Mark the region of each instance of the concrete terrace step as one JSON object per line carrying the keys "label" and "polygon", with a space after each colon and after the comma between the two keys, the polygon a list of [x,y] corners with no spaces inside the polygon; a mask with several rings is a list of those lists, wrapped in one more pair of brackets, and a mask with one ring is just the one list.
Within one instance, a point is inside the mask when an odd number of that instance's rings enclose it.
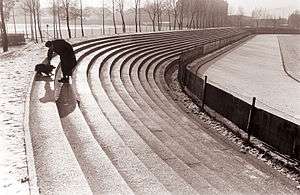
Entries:
{"label": "concrete terrace step", "polygon": [[[75,88],[82,112],[88,123],[95,137],[98,142],[102,147],[114,165],[134,192],[141,193],[163,193],[168,191],[165,188],[152,174],[139,160],[131,150],[127,147],[108,121],[107,120],[101,110],[96,106],[97,104],[89,89],[89,88],[86,76],[86,71],[88,67],[88,63],[83,63],[90,61],[89,57],[93,56],[92,54],[80,61],[77,68],[74,73]],[[111,50],[112,46],[107,48],[103,48],[102,50],[106,49]],[[101,48],[100,50],[97,52],[101,52]]]}
{"label": "concrete terrace step", "polygon": [[[139,92],[143,89],[139,89],[134,93],[132,94],[136,94],[138,90]],[[132,77],[136,79],[137,78],[138,78],[136,75]],[[127,83],[131,81],[129,81],[124,81],[124,83]],[[148,111],[145,113],[149,113],[149,110],[145,110]],[[161,121],[158,123],[163,123],[163,121]],[[145,97],[144,95],[142,99],[146,98]],[[147,106],[144,104],[145,105],[141,104],[145,107]],[[148,100],[148,104],[149,102],[150,101],[152,100]],[[117,79],[113,79],[114,81]],[[163,119],[166,120],[166,118]],[[117,70],[116,72],[118,72]],[[166,128],[165,126],[164,128]],[[151,52],[151,51],[150,50],[150,52]],[[153,53],[153,52],[152,51],[152,53]],[[144,64],[145,64],[145,63],[144,62]]]}
{"label": "concrete terrace step", "polygon": [[87,181],[79,165],[61,126],[59,116],[56,107],[54,96],[54,85],[52,80],[44,78],[40,79],[36,77],[32,88],[30,104],[30,128],[35,164],[38,180],[38,184],[41,194],[63,194],[67,193],[74,194],[92,194]]}
{"label": "concrete terrace step", "polygon": [[[60,90],[59,96],[57,100],[57,106],[63,128],[65,133],[86,178],[94,194],[113,193],[129,194],[133,194],[132,190],[128,186],[110,160],[106,154],[94,138],[92,133],[88,125],[77,104],[76,97],[70,84],[60,84],[55,87]],[[110,178],[109,180],[106,178]]]}
{"label": "concrete terrace step", "polygon": [[[31,95],[30,124],[39,186],[43,194],[58,193],[96,194],[107,193],[130,194],[134,193],[143,194],[155,193],[164,194],[172,193],[181,194],[256,193],[293,193],[291,186],[284,186],[266,169],[254,166],[240,155],[226,144],[206,133],[201,126],[180,110],[167,94],[167,86],[164,80],[164,72],[169,63],[176,59],[182,51],[218,38],[241,33],[239,29],[225,28],[205,30],[168,32],[128,35],[100,38],[74,45],[79,64],[73,74],[72,83],[63,85],[49,81],[34,81]],[[56,77],[60,77],[60,72],[58,67]],[[59,60],[55,58],[53,63],[58,64]],[[49,121],[46,117],[44,113],[49,113]]]}

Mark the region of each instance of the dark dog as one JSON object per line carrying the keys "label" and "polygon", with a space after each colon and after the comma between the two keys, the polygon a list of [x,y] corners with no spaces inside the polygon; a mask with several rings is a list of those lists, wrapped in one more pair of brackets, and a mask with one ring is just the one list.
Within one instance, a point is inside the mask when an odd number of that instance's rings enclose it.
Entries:
{"label": "dark dog", "polygon": [[35,71],[38,73],[36,74],[43,75],[42,73],[43,73],[48,76],[49,76],[53,75],[52,70],[56,68],[55,67],[51,65],[43,64],[39,64],[35,66]]}

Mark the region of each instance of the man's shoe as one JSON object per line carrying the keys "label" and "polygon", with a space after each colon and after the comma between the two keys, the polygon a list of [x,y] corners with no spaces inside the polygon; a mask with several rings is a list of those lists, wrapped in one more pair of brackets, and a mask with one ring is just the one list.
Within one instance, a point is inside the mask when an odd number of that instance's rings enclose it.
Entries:
{"label": "man's shoe", "polygon": [[69,78],[60,78],[62,79],[58,80],[58,82],[63,83],[69,83]]}

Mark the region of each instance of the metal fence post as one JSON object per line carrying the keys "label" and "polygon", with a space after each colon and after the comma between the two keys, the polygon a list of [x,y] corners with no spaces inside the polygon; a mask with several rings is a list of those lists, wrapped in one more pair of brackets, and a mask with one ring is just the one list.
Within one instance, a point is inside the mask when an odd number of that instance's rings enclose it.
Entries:
{"label": "metal fence post", "polygon": [[248,119],[247,128],[248,138],[248,142],[250,142],[251,132],[252,134],[251,130],[253,119],[255,107],[256,99],[256,97],[253,97],[252,104],[249,114]]}
{"label": "metal fence post", "polygon": [[206,94],[207,80],[207,76],[205,76],[204,83],[203,83],[202,98],[201,111],[204,111],[205,100],[206,98]]}

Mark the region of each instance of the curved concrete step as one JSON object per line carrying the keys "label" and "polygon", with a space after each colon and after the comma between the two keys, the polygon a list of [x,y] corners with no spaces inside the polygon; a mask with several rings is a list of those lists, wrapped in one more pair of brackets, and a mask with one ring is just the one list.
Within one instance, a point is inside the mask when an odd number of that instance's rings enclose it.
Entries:
{"label": "curved concrete step", "polygon": [[32,89],[30,103],[30,131],[32,139],[33,152],[38,180],[39,191],[43,194],[64,194],[68,193],[73,194],[93,194],[84,175],[80,167],[69,143],[64,133],[57,110],[54,97],[54,86],[53,81],[49,78],[40,78],[36,77]]}
{"label": "curved concrete step", "polygon": [[[124,179],[134,192],[139,193],[164,193],[168,192],[166,189],[135,155],[126,145],[106,118],[99,108],[94,105],[98,105],[97,104],[89,88],[87,80],[86,73],[87,66],[93,56],[94,55],[90,55],[84,58],[78,65],[74,73],[74,78],[75,90],[77,94],[78,101],[80,101],[80,108],[95,138],[106,153],[108,157],[112,162]],[[120,47],[117,43],[116,45],[110,47],[106,47],[102,48],[102,50],[111,50],[112,47]],[[101,49],[97,52],[101,53]],[[84,63],[85,60],[88,63]]]}
{"label": "curved concrete step", "polygon": [[[132,146],[133,144],[132,142],[140,138],[135,136],[137,135],[133,132],[135,131],[131,132],[131,136],[135,135],[134,139],[128,137],[128,132],[129,134],[130,127],[124,120],[117,112],[117,111],[106,96],[105,91],[101,87],[101,82],[95,80],[97,79],[90,79],[91,87],[92,88],[97,101],[98,101],[98,105],[102,108],[102,110],[116,129],[119,129],[119,134],[121,134],[129,145],[131,145],[133,151],[135,151],[140,159],[141,157],[145,165],[151,168],[149,169],[155,171],[157,176],[160,181],[164,183],[170,191],[175,192],[183,192],[179,189],[183,183],[178,183],[179,179],[174,180],[176,177],[172,176],[172,172],[165,172],[168,170],[164,167],[160,167],[166,169],[161,173],[155,166],[162,162],[156,161],[158,160],[151,162],[149,157],[145,160],[143,156],[152,154],[153,152],[147,147],[146,155],[142,153],[146,151],[140,150],[145,147],[141,147]],[[99,67],[98,65],[103,64],[112,64],[114,59],[108,59],[104,62],[100,60],[101,56],[94,64],[96,65],[91,68],[90,74],[92,74],[92,78],[97,78],[98,76],[96,72]],[[164,179],[164,177],[169,178],[168,180]],[[105,82],[102,83],[106,86]],[[170,181],[173,182],[174,183],[170,183]],[[170,178],[174,178],[172,180]],[[187,192],[185,188],[186,193]],[[110,51],[113,52],[115,51]]]}
{"label": "curved concrete step", "polygon": [[79,108],[71,84],[58,84],[56,87],[60,92],[56,102],[62,125],[65,134],[72,148],[78,162],[88,182],[91,189],[94,194],[116,193],[121,194],[133,194],[132,191],[124,180],[93,136],[93,135]]}
{"label": "curved concrete step", "polygon": [[135,76],[135,78],[136,78],[136,77]]}
{"label": "curved concrete step", "polygon": [[[149,109],[151,109],[151,108],[148,108],[148,109],[146,108],[145,107],[146,107],[145,104],[141,103],[140,104],[141,107],[142,105],[145,109],[144,111],[146,111],[146,109],[148,110],[147,111],[146,113],[149,113]],[[215,182],[217,180],[216,178],[212,178],[211,181],[211,182]],[[165,116],[161,119],[167,121],[167,117],[169,116]],[[173,125],[169,123],[168,126],[169,124],[171,128],[174,128],[175,127],[174,123]],[[153,103],[152,105],[152,110],[153,109],[155,109],[155,112],[158,113],[157,110],[157,108],[153,108]],[[139,92],[139,93],[143,90],[140,88],[136,90]],[[163,128],[163,129],[167,129],[168,128],[167,125],[167,123]],[[223,191],[226,185],[223,184],[226,182],[223,182],[222,187],[223,185]],[[173,133],[169,134],[172,136],[176,136],[177,135]],[[143,94],[142,99],[145,99],[145,95],[147,94]],[[149,100],[146,102],[148,103],[151,101]],[[135,74],[134,77],[135,78],[137,78]],[[163,122],[157,122],[160,124]],[[183,129],[178,129],[179,131]],[[215,174],[210,174],[213,175],[217,175]],[[203,147],[202,151],[204,149]],[[199,143],[198,144],[199,146]],[[203,160],[202,161],[203,163]],[[219,174],[220,176],[220,173]]]}
{"label": "curved concrete step", "polygon": [[[107,76],[103,76],[103,78],[107,78]],[[108,64],[110,64],[109,62]],[[117,70],[117,72],[118,72],[118,71]]]}
{"label": "curved concrete step", "polygon": [[[203,137],[203,133],[197,136],[198,131],[199,127],[194,129],[196,133],[190,132],[194,137],[198,137],[202,138],[198,144],[203,143],[212,142],[209,144],[204,144],[208,146],[204,146],[200,147],[204,150],[205,147],[211,148],[212,153],[207,154],[216,157],[211,161],[213,162],[218,160],[224,163],[223,164],[224,168],[230,170],[235,177],[235,178],[239,179],[243,182],[248,186],[252,186],[252,191],[262,192],[269,192],[273,189],[281,190],[286,193],[290,192],[285,190],[279,183],[275,183],[269,182],[270,181],[265,179],[273,176],[266,174],[264,176],[260,174],[256,169],[262,169],[259,167],[254,167],[246,161],[241,158],[241,154],[235,151],[229,150],[216,150],[214,146],[217,142],[211,138],[205,141],[202,137],[206,138],[210,136],[207,135]],[[171,110],[169,105],[167,99],[161,100],[162,106],[165,102],[166,105],[162,108],[163,111],[167,111]],[[179,113],[175,114],[169,113],[174,119],[177,123],[182,120]],[[151,85],[144,88],[151,92],[155,91],[155,86]],[[151,68],[155,69],[159,62],[154,62],[149,69],[151,74]],[[161,56],[157,55],[157,60],[158,58],[161,64],[165,61]],[[231,168],[224,166],[227,162],[232,163]],[[265,187],[261,188],[257,187],[263,183],[265,183]],[[147,76],[147,71],[145,77],[153,79],[153,75]],[[144,74],[142,69],[136,73]],[[148,66],[144,63],[141,63],[143,67]],[[158,100],[155,97],[151,97],[152,100]],[[133,74],[133,78],[137,78],[137,76]],[[141,89],[137,89],[137,91],[141,92]],[[139,76],[140,79],[144,76]],[[214,154],[215,150],[217,154]],[[219,140],[218,142],[223,143]],[[156,78],[161,78],[160,76]],[[243,165],[247,165],[246,167]],[[190,129],[189,127],[186,128]],[[210,141],[213,140],[213,142]]]}

